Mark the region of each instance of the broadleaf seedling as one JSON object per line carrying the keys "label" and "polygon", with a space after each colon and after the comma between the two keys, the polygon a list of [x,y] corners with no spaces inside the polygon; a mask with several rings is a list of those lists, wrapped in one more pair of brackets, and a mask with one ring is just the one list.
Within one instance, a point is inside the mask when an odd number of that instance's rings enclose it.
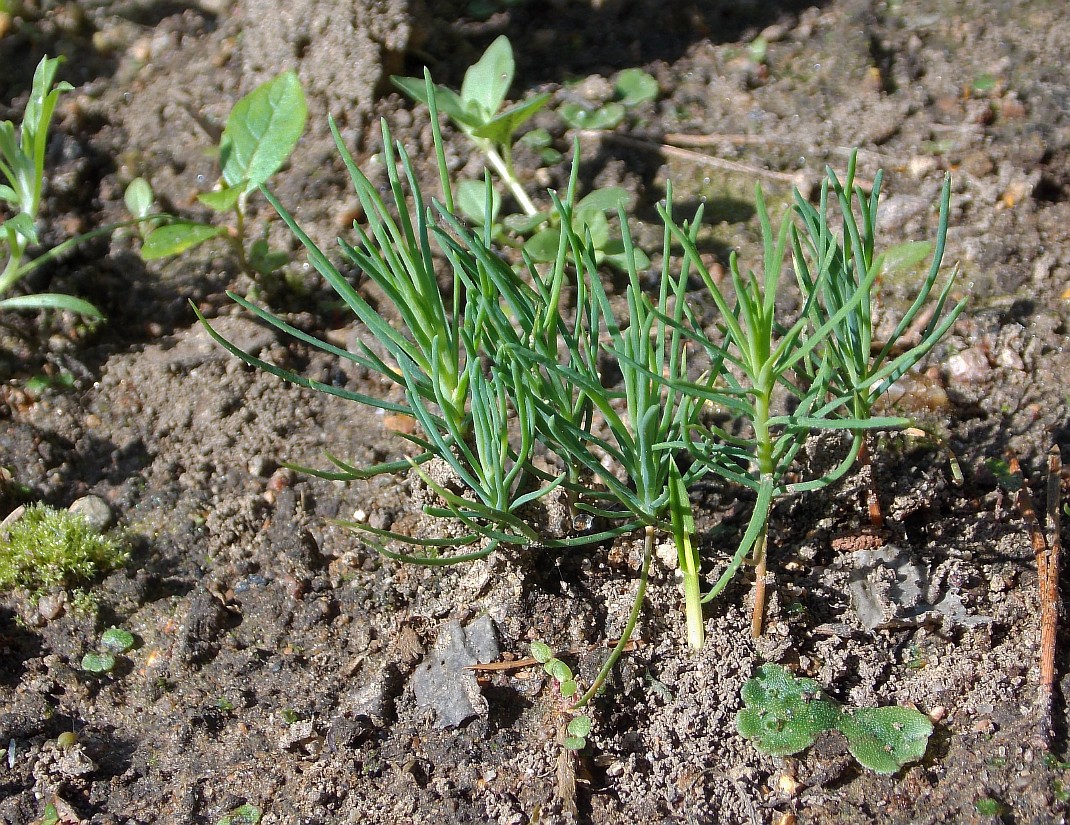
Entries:
{"label": "broadleaf seedling", "polygon": [[624,121],[630,110],[643,103],[656,99],[659,92],[657,80],[641,69],[629,68],[617,73],[613,99],[593,108],[576,101],[569,101],[561,105],[557,110],[558,114],[567,125],[575,129],[598,130],[608,130],[614,128]]}
{"label": "broadleaf seedling", "polygon": [[[554,655],[553,650],[545,642],[535,641],[530,646],[532,658],[543,665],[543,669],[556,683],[560,696],[570,705],[574,702],[579,689],[571,669],[568,665]],[[590,734],[592,727],[592,720],[585,714],[572,715],[565,729],[564,746],[567,750],[582,750],[586,745],[586,737]]]}
{"label": "broadleaf seedling", "polygon": [[443,86],[431,85],[428,78],[391,77],[393,84],[411,99],[427,104],[432,102],[427,91],[431,87],[436,109],[446,115],[473,143],[486,157],[491,167],[505,185],[525,214],[535,215],[538,211],[518,179],[513,162],[513,147],[518,129],[550,100],[549,94],[540,93],[512,106],[502,109],[515,72],[515,64],[511,42],[503,35],[495,39],[476,63],[469,67],[464,76],[460,93]]}
{"label": "broadleaf seedling", "polygon": [[[149,261],[179,255],[215,238],[221,238],[228,243],[241,270],[254,280],[271,275],[290,260],[287,254],[270,250],[265,237],[249,239],[246,223],[248,198],[280,170],[290,157],[304,131],[307,115],[307,104],[296,73],[290,70],[259,86],[236,103],[229,115],[219,143],[220,178],[218,189],[198,194],[198,201],[215,212],[232,215],[233,222],[228,226],[167,216],[170,222],[145,234],[141,250],[142,259]],[[125,197],[126,206],[135,217],[150,217],[153,195],[150,184],[142,178],[137,178],[128,185]]]}
{"label": "broadleaf seedling", "polygon": [[894,773],[906,764],[922,759],[933,730],[932,722],[919,711],[906,707],[844,708],[812,679],[796,677],[780,665],[766,664],[759,668],[756,675],[744,684],[741,694],[745,707],[737,712],[736,725],[740,734],[753,741],[758,749],[772,756],[793,755],[810,746],[825,731],[838,730],[846,736],[849,750],[864,767],[882,774]]}

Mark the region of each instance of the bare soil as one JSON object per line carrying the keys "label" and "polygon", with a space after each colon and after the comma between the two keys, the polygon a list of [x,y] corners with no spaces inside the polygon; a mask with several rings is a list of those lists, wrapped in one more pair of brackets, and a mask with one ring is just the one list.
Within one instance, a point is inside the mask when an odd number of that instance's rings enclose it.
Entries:
{"label": "bare soil", "polygon": [[[1030,537],[994,463],[1016,453],[1040,501],[1049,446],[1068,447],[1065,336],[1070,292],[1070,21],[1063,3],[1035,0],[785,3],[506,3],[481,21],[462,3],[423,3],[408,20],[407,44],[384,46],[351,102],[327,92],[345,52],[308,48],[272,57],[263,3],[37,0],[0,35],[0,119],[19,113],[40,55],[67,54],[62,76],[78,86],[62,103],[51,147],[43,240],[48,244],[123,216],[122,189],[135,174],[148,177],[169,210],[201,217],[194,196],[214,182],[213,142],[190,113],[221,127],[232,104],[275,66],[297,65],[311,92],[313,123],[275,188],[313,237],[329,246],[353,218],[355,201],[324,124],[325,111],[336,112],[361,165],[375,168],[381,114],[418,157],[431,148],[426,112],[387,90],[383,71],[416,74],[426,62],[440,81],[457,87],[465,69],[499,33],[513,38],[519,69],[512,97],[546,89],[555,102],[537,118],[566,153],[572,137],[551,109],[564,101],[608,97],[616,71],[638,65],[657,77],[662,92],[611,134],[582,136],[582,184],[627,186],[646,249],[659,251],[655,205],[671,178],[682,208],[705,201],[710,265],[756,253],[753,183],[760,179],[775,205],[859,148],[861,175],[887,171],[883,226],[887,243],[932,238],[943,172],[954,178],[947,260],[959,264],[970,306],[899,403],[940,438],[882,437],[873,469],[889,520],[884,539],[921,571],[932,612],[888,628],[867,630],[850,595],[855,548],[866,521],[861,477],[816,498],[782,501],[772,515],[774,594],[764,638],[750,639],[747,574],[708,607],[705,650],[688,652],[674,570],[659,561],[633,650],[595,709],[589,746],[575,758],[560,748],[561,711],[537,667],[479,673],[468,719],[445,728],[419,684],[484,616],[493,620],[491,646],[522,658],[531,639],[545,639],[588,675],[625,622],[641,553],[637,538],[572,553],[527,553],[440,572],[389,563],[329,519],[361,512],[376,525],[414,526],[416,484],[402,475],[342,486],[281,470],[280,461],[323,466],[325,449],[362,465],[405,453],[404,444],[370,411],[284,384],[229,357],[195,324],[191,300],[228,335],[272,362],[370,393],[389,389],[252,321],[222,294],[252,289],[222,248],[208,247],[164,264],[144,265],[129,234],[87,246],[33,276],[28,288],[76,293],[100,305],[110,320],[95,330],[70,317],[5,317],[0,360],[0,459],[31,498],[64,507],[85,494],[103,496],[135,544],[131,565],[92,585],[97,610],[41,611],[23,592],[0,595],[0,821],[17,825],[39,822],[50,800],[69,823],[216,823],[246,802],[262,811],[262,823],[790,823],[828,823],[1065,822],[1068,794],[1066,653],[1057,656],[1054,742],[1037,743],[1038,586]],[[860,769],[836,734],[794,759],[765,757],[734,731],[741,685],[764,660],[790,664],[851,705],[911,704],[940,720],[924,760],[886,778]],[[253,219],[295,252],[288,285],[260,286],[262,298],[300,328],[345,344],[362,333],[308,266],[266,204]],[[749,501],[712,482],[696,492],[705,572],[716,576],[747,520]],[[80,658],[112,624],[131,630],[139,643],[107,677],[82,672]],[[566,179],[565,163],[546,168],[524,150],[517,161],[533,194]],[[458,175],[480,176],[480,159],[447,127],[448,155]],[[887,283],[884,311],[893,319],[911,293],[908,281]],[[68,376],[72,388],[27,393],[32,375]],[[24,500],[5,491],[0,518]],[[753,171],[730,171],[704,158],[732,161]]]}

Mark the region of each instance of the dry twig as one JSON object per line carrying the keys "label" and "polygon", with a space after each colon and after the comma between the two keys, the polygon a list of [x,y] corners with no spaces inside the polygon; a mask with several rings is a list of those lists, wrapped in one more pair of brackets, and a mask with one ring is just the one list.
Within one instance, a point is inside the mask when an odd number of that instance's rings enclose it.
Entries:
{"label": "dry twig", "polygon": [[1040,607],[1039,680],[1036,706],[1037,720],[1037,738],[1042,746],[1049,747],[1053,736],[1052,718],[1055,674],[1055,661],[1059,598],[1058,587],[1059,554],[1061,549],[1059,508],[1061,497],[1061,456],[1058,447],[1054,445],[1049,452],[1046,507],[1047,533],[1041,527],[1028,487],[1024,482],[1018,459],[1012,455],[1009,462],[1010,471],[1022,481],[1017,494],[1017,505],[1030,533],[1031,545],[1036,558]]}

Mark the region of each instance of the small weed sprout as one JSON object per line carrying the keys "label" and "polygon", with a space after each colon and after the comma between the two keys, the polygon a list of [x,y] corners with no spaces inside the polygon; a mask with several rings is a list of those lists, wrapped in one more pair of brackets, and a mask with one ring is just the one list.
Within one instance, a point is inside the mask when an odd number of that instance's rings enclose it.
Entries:
{"label": "small weed sprout", "polygon": [[198,195],[198,201],[218,213],[232,213],[234,223],[229,227],[152,214],[153,193],[150,184],[142,178],[134,178],[124,195],[127,208],[135,218],[166,218],[168,223],[145,233],[140,255],[147,261],[178,255],[214,238],[221,238],[228,243],[242,271],[254,280],[270,275],[289,261],[287,254],[270,250],[265,236],[249,241],[246,220],[248,198],[273,176],[288,160],[304,130],[307,117],[307,105],[296,72],[288,71],[263,84],[237,102],[228,116],[218,147],[221,173],[218,189]]}
{"label": "small weed sprout", "polygon": [[[543,666],[544,671],[553,679],[563,700],[571,706],[576,700],[579,688],[571,670],[567,664],[555,657],[551,648],[545,642],[537,641],[531,644],[532,657]],[[592,723],[590,717],[584,714],[572,714],[565,728],[564,747],[568,750],[578,751],[586,747],[586,737],[591,733]]]}
{"label": "small weed sprout", "polygon": [[[435,118],[438,112],[445,113],[485,156],[520,208],[522,214],[508,215],[499,223],[502,196],[492,188],[488,196],[485,181],[464,180],[456,184],[456,204],[449,189],[444,190],[446,208],[479,227],[489,227],[496,242],[512,243],[505,230],[527,239],[522,248],[537,264],[555,261],[560,244],[560,213],[555,209],[539,209],[524,190],[512,162],[517,130],[549,101],[549,94],[538,94],[501,111],[515,72],[511,42],[503,34],[492,43],[480,59],[467,70],[459,94],[446,87],[431,85],[430,78],[392,77],[394,84],[411,99],[428,104]],[[615,213],[628,194],[620,188],[611,187],[587,193],[572,209],[573,230],[582,238],[589,232],[598,264],[605,260],[622,271],[627,269],[622,239],[612,235],[606,213]],[[657,95],[657,85],[653,78],[638,70],[624,70],[619,76],[617,92],[623,102],[610,104],[622,111]],[[635,264],[641,271],[650,265],[643,251],[635,249]],[[565,106],[558,113],[567,121]],[[485,210],[485,198],[490,197],[490,206]],[[549,149],[548,141],[540,148]]]}
{"label": "small weed sprout", "polygon": [[[394,85],[412,99],[430,105],[450,118],[457,127],[462,130],[483,154],[526,215],[535,215],[538,211],[521,184],[514,169],[512,154],[516,130],[550,100],[546,93],[536,95],[518,104],[501,109],[516,71],[512,47],[508,38],[503,35],[493,41],[478,61],[466,71],[459,94],[447,87],[430,85],[428,78],[392,77]],[[452,212],[453,206],[447,194],[447,206]]]}
{"label": "small weed sprout", "polygon": [[[593,698],[624,649],[640,615],[657,534],[673,537],[683,575],[688,643],[698,649],[704,638],[702,604],[721,593],[750,554],[759,572],[753,629],[760,632],[766,571],[768,521],[775,498],[831,485],[853,467],[867,430],[905,425],[907,419],[872,415],[871,400],[927,353],[963,309],[961,303],[945,311],[951,286],[944,287],[934,307],[927,300],[937,278],[947,224],[946,186],[935,260],[909,320],[928,308],[934,313],[920,343],[897,355],[894,341],[873,361],[868,338],[853,331],[868,322],[870,294],[881,271],[879,256],[869,257],[872,244],[832,243],[827,211],[808,212],[799,198],[775,231],[760,188],[755,192],[765,255],[760,273],[742,271],[734,255],[730,265],[734,302],[706,269],[696,243],[703,211],[681,224],[673,213],[671,186],[660,211],[664,226],[660,275],[652,294],[644,290],[624,208],[616,205],[622,228],[620,260],[626,275],[623,312],[616,316],[600,272],[600,257],[589,226],[576,221],[578,160],[563,197],[550,192],[558,232],[553,259],[541,267],[529,254],[517,268],[495,252],[493,191],[489,176],[484,180],[483,217],[472,230],[457,215],[436,115],[437,90],[427,75],[422,99],[429,101],[443,201],[426,202],[407,152],[382,124],[388,198],[357,167],[332,120],[331,129],[366,217],[353,225],[354,242],[340,241],[342,254],[365,275],[377,303],[393,306],[399,322],[389,323],[309,238],[271,192],[261,189],[305,247],[313,264],[375,339],[352,352],[319,340],[239,295],[231,298],[266,323],[300,341],[359,366],[400,389],[401,400],[386,400],[308,378],[248,354],[206,325],[214,340],[245,362],[302,386],[415,419],[419,431],[399,435],[416,447],[414,456],[361,469],[330,455],[331,470],[299,469],[336,481],[411,470],[438,498],[424,513],[463,525],[460,537],[419,538],[363,523],[346,523],[390,559],[438,566],[485,558],[502,545],[571,549],[642,530],[645,544],[635,600],[617,646],[576,707]],[[701,560],[689,495],[695,483],[709,474],[754,491],[754,510],[740,543],[715,584],[703,595]],[[816,479],[795,478],[795,458],[808,437],[824,429],[846,430],[852,444],[836,468]],[[544,536],[537,527],[540,499],[563,494],[577,519],[592,526],[562,538]],[[786,262],[793,260],[804,303],[796,318],[782,319],[776,311]],[[689,303],[687,283],[694,273],[701,278],[720,318],[712,328],[703,327]],[[707,403],[726,410],[746,424],[738,433],[708,422],[702,414]],[[858,189],[854,186],[838,201],[848,226]],[[875,200],[863,209],[867,239],[875,225]],[[480,111],[495,112],[505,91],[497,88]],[[602,367],[606,357],[615,362],[620,378],[610,378]],[[864,375],[845,367],[865,361]],[[688,358],[701,357],[701,378]]]}
{"label": "small weed sprout", "polygon": [[3,298],[27,275],[77,245],[93,238],[109,234],[130,222],[108,225],[70,239],[29,261],[24,260],[29,247],[38,243],[37,221],[45,179],[45,159],[49,129],[60,95],[75,88],[65,81],[55,82],[55,75],[63,59],[44,56],[35,70],[30,94],[19,129],[10,121],[0,122],[0,200],[13,214],[0,223],[0,247],[6,251],[6,262],[0,274],[0,310],[66,310],[94,319],[104,318],[101,312],[87,301],[68,295],[52,293],[20,295]]}
{"label": "small weed sprout", "polygon": [[773,756],[785,756],[797,753],[810,746],[823,731],[838,730],[847,737],[849,750],[863,766],[878,773],[892,774],[906,764],[922,758],[933,730],[932,722],[917,710],[905,707],[845,708],[825,693],[815,681],[794,676],[779,665],[767,664],[759,668],[756,676],[745,683],[741,693],[745,707],[737,712],[736,725],[740,734],[753,741],[759,750]]}

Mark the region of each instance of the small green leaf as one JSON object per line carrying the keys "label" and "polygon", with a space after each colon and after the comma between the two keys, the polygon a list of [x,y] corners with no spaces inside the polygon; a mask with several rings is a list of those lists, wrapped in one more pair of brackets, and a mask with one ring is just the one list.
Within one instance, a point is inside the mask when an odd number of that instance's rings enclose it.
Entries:
{"label": "small green leaf", "polygon": [[241,182],[237,185],[199,194],[196,199],[215,211],[226,211],[234,208],[239,199],[248,187]]}
{"label": "small green leaf", "polygon": [[741,692],[746,707],[737,713],[736,723],[739,733],[754,742],[758,749],[772,756],[793,755],[811,745],[820,733],[836,726],[841,714],[839,706],[813,680],[795,677],[781,666],[766,663],[744,686]]}
{"label": "small green leaf", "polygon": [[535,149],[544,149],[552,147],[553,143],[553,137],[547,129],[540,127],[529,131],[519,138],[517,142],[531,147]]}
{"label": "small green leaf", "polygon": [[20,213],[12,217],[0,224],[0,229],[7,231],[13,231],[25,239],[28,244],[34,244],[38,243],[38,236],[34,222],[30,215],[20,211]]}
{"label": "small green leaf", "polygon": [[247,192],[267,181],[288,159],[304,130],[307,116],[307,104],[296,73],[291,70],[260,86],[235,104],[226,124],[220,145],[220,155],[224,179],[231,188],[242,184]]}
{"label": "small green leaf", "polygon": [[523,249],[534,261],[542,263],[555,260],[560,242],[560,229],[556,227],[549,227],[539,232],[533,236],[524,244]]}
{"label": "small green leaf", "polygon": [[565,103],[558,109],[558,113],[568,126],[579,129],[591,129],[595,130],[610,129],[622,122],[626,114],[625,108],[621,103],[611,102],[592,110],[575,103]]}
{"label": "small green leaf", "polygon": [[618,101],[626,107],[630,108],[645,102],[655,100],[659,92],[659,87],[655,78],[641,69],[635,68],[629,68],[618,73],[615,88]]}
{"label": "small green leaf", "polygon": [[573,674],[570,668],[564,662],[559,659],[553,658],[544,664],[544,670],[560,684],[562,684],[573,679]]}
{"label": "small green leaf", "polygon": [[890,248],[881,255],[880,263],[882,274],[911,271],[930,256],[932,249],[932,243],[925,241],[907,242]]}
{"label": "small green leaf", "polygon": [[533,641],[530,646],[531,655],[536,661],[542,664],[546,664],[549,660],[553,658],[553,650],[545,643],[541,641]]}
{"label": "small green leaf", "polygon": [[566,699],[575,696],[578,691],[578,683],[573,679],[569,679],[559,684],[559,693]]}
{"label": "small green leaf", "polygon": [[246,803],[232,810],[218,821],[218,825],[258,825],[261,820],[262,812],[258,807],[249,803]]}
{"label": "small green leaf", "polygon": [[501,35],[492,42],[480,59],[467,70],[461,88],[461,99],[466,110],[480,113],[483,124],[490,121],[500,108],[512,82],[515,68],[512,48],[507,36]]}
{"label": "small green leaf", "polygon": [[530,233],[535,229],[551,220],[551,214],[546,212],[542,212],[534,215],[528,215],[520,213],[506,216],[503,220],[503,225],[511,231],[519,235],[526,235]]}
{"label": "small green leaf", "polygon": [[550,100],[550,94],[544,93],[535,96],[507,109],[484,124],[472,130],[474,136],[490,140],[498,145],[511,144],[513,135],[517,128],[530,118]]}
{"label": "small green leaf", "polygon": [[101,646],[109,652],[118,654],[125,653],[133,648],[135,640],[133,636],[130,632],[116,627],[112,627],[105,631],[101,637]]}
{"label": "small green leaf", "polygon": [[13,310],[26,311],[49,310],[60,310],[74,312],[94,319],[103,320],[104,316],[102,312],[89,302],[69,295],[49,293],[26,295],[0,300],[0,311]]}
{"label": "small green leaf", "polygon": [[565,749],[575,751],[583,750],[586,746],[586,739],[581,737],[574,737],[570,736],[565,738],[564,745]]}
{"label": "small green leaf", "polygon": [[887,774],[893,773],[907,763],[919,760],[923,757],[933,730],[932,722],[923,714],[911,708],[901,707],[846,709],[837,727],[847,736],[849,750],[862,765],[878,773]]}
{"label": "small green leaf", "polygon": [[53,803],[47,803],[42,816],[34,825],[60,825],[60,820],[57,808]]}
{"label": "small green leaf", "polygon": [[112,653],[89,652],[84,655],[81,661],[81,669],[90,673],[99,674],[107,673],[114,669],[116,662],[116,658]]}
{"label": "small green leaf", "polygon": [[252,245],[249,251],[248,260],[253,270],[263,275],[268,275],[284,266],[290,261],[290,257],[287,253],[279,251],[271,251],[265,239],[257,239]]}
{"label": "small green leaf", "polygon": [[627,203],[629,197],[627,191],[621,187],[606,187],[592,191],[581,199],[576,205],[574,211],[574,218],[583,222],[590,220],[595,214],[609,212],[616,214],[619,206]]}
{"label": "small green leaf", "polygon": [[[622,239],[609,239],[600,251],[604,254],[604,261],[622,271],[627,272],[629,267],[629,261]],[[649,257],[640,248],[634,247],[632,260],[637,272],[641,272],[649,268],[651,264]]]}
{"label": "small green leaf", "polygon": [[144,218],[151,210],[154,198],[153,192],[146,178],[138,177],[132,180],[124,192],[124,202],[131,215],[136,218]]}
{"label": "small green leaf", "polygon": [[589,716],[585,715],[580,715],[573,718],[569,723],[567,729],[567,733],[572,736],[585,738],[590,734],[592,727],[592,722]]}
{"label": "small green leaf", "polygon": [[[447,87],[435,85],[435,100],[438,110],[449,117],[457,125],[468,133],[474,128],[483,124],[484,120],[467,111],[459,95]],[[422,103],[427,104],[426,86],[423,78],[391,76],[391,81],[399,90],[411,99]]]}
{"label": "small green leaf", "polygon": [[[455,189],[455,204],[465,218],[479,226],[483,226],[487,223],[486,208],[486,181],[465,180],[458,183]],[[491,212],[490,219],[491,225],[496,220],[501,208],[501,196],[492,186],[491,191]]]}
{"label": "small green leaf", "polygon": [[180,222],[156,228],[148,234],[143,244],[141,252],[142,258],[147,261],[177,255],[225,232],[225,228],[196,223]]}

